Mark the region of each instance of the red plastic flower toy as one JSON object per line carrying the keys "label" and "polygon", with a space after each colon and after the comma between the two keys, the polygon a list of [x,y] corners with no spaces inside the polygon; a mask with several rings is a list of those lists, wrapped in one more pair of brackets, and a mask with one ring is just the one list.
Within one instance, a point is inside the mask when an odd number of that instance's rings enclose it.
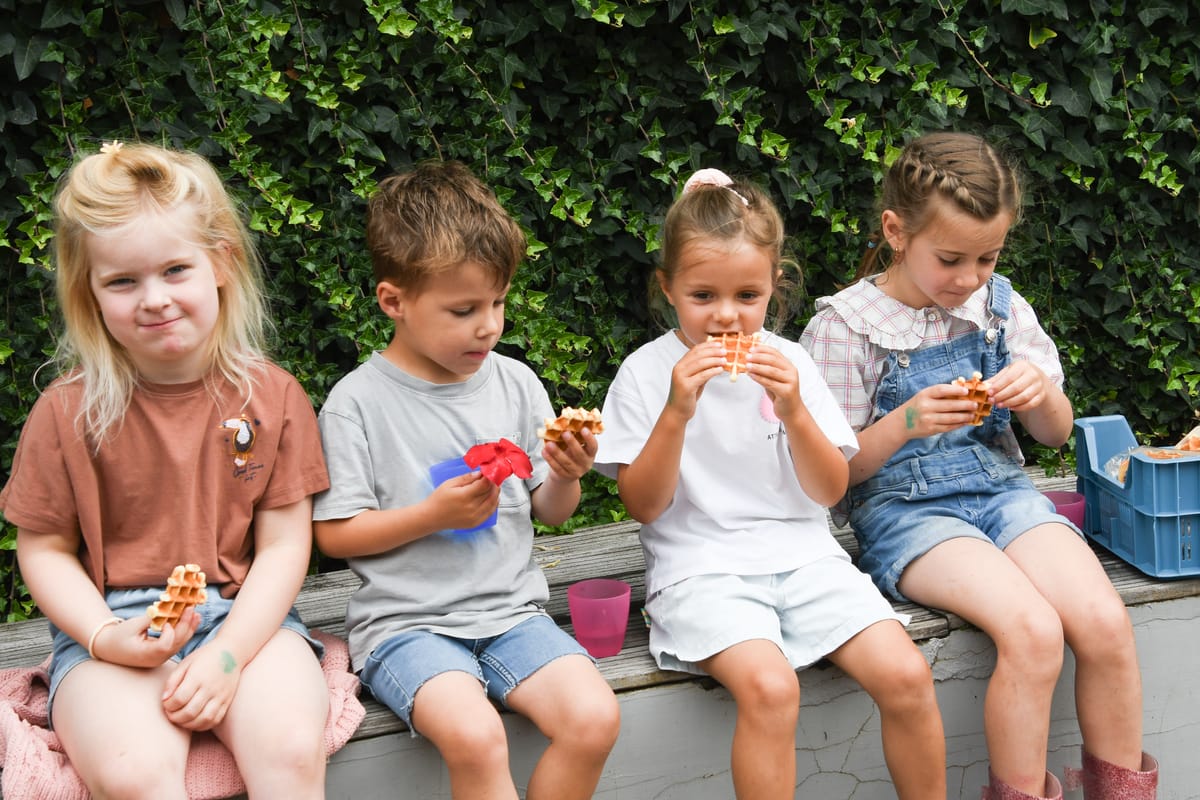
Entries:
{"label": "red plastic flower toy", "polygon": [[532,464],[526,453],[519,447],[509,440],[502,438],[495,442],[480,444],[469,449],[463,458],[467,465],[473,469],[479,469],[492,483],[499,485],[509,476],[514,474],[523,479],[532,477]]}

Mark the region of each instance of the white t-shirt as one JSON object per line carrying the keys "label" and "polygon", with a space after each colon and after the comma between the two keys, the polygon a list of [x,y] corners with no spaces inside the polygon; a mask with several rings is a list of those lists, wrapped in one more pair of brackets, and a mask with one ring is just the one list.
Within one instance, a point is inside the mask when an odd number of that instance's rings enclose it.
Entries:
{"label": "white t-shirt", "polygon": [[[701,395],[695,416],[688,422],[675,495],[663,515],[640,529],[647,566],[647,592],[651,594],[688,577],[703,574],[772,574],[795,569],[827,556],[848,557],[829,531],[826,509],[805,495],[796,478],[784,428],[762,386],[743,375],[733,382],[726,374],[709,381]],[[598,440],[597,470],[615,479],[618,465],[631,463],[640,453],[666,403],[673,367],[688,349],[672,331],[636,350],[621,366],[609,390],[602,412],[605,430]],[[824,434],[850,459],[858,450],[856,437],[807,353],[798,344],[764,332],[763,343],[778,349],[798,367],[802,399]]]}

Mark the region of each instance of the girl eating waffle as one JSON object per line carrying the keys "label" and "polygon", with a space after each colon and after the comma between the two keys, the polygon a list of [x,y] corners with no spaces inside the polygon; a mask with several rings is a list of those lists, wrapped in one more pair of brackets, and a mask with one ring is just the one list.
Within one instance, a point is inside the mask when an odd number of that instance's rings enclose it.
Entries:
{"label": "girl eating waffle", "polygon": [[[315,798],[324,796],[325,752],[323,736],[330,700],[316,653],[321,649],[292,609],[311,557],[311,495],[329,486],[314,412],[300,384],[261,353],[265,305],[258,264],[244,225],[213,167],[199,156],[153,146],[112,144],[78,162],[65,178],[56,200],[56,280],[65,326],[60,345],[61,376],[47,387],[27,417],[0,507],[18,529],[17,550],[22,576],[51,626],[50,721],[72,764],[94,797],[186,799],[185,772],[194,731],[211,731],[232,753],[250,798]],[[178,563],[195,573],[192,602],[207,578],[204,602],[151,635],[148,611]]]}
{"label": "girl eating waffle", "polygon": [[[629,514],[642,523],[651,650],[660,667],[712,675],[731,693],[738,709],[732,747],[733,787],[738,798],[792,798],[797,787],[795,744],[801,694],[796,671],[826,657],[862,684],[879,705],[885,754],[899,798],[946,798],[944,738],[929,667],[888,602],[855,567],[828,529],[825,508],[843,495],[856,440],[833,397],[798,344],[761,331],[773,296],[783,296],[782,220],[769,197],[752,183],[736,182],[717,170],[701,170],[689,180],[665,219],[657,286],[679,322],[671,331],[637,350],[622,364],[604,403],[605,436],[598,438],[597,469],[615,479]],[[732,380],[728,341],[762,333],[740,363],[741,380]]]}

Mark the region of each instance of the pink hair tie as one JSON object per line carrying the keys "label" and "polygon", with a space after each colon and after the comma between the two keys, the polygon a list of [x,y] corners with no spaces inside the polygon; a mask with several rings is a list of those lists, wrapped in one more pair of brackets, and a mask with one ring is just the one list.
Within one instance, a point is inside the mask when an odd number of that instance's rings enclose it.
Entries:
{"label": "pink hair tie", "polygon": [[692,174],[685,183],[681,194],[687,193],[698,186],[712,186],[726,188],[741,200],[744,205],[749,206],[749,201],[743,195],[732,188],[733,180],[724,172],[715,168],[703,168]]}

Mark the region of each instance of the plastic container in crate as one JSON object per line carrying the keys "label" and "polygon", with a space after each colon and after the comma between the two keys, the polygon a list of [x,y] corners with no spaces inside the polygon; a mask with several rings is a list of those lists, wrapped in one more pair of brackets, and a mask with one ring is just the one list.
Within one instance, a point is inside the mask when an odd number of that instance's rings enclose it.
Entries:
{"label": "plastic container in crate", "polygon": [[1179,458],[1155,458],[1140,452],[1131,452],[1123,485],[1104,471],[1105,464],[1114,456],[1127,453],[1138,445],[1124,417],[1115,415],[1079,418],[1074,422],[1078,490],[1086,497],[1084,532],[1092,539],[1141,571],[1160,578],[1186,577],[1200,574],[1200,453],[1178,452]]}

